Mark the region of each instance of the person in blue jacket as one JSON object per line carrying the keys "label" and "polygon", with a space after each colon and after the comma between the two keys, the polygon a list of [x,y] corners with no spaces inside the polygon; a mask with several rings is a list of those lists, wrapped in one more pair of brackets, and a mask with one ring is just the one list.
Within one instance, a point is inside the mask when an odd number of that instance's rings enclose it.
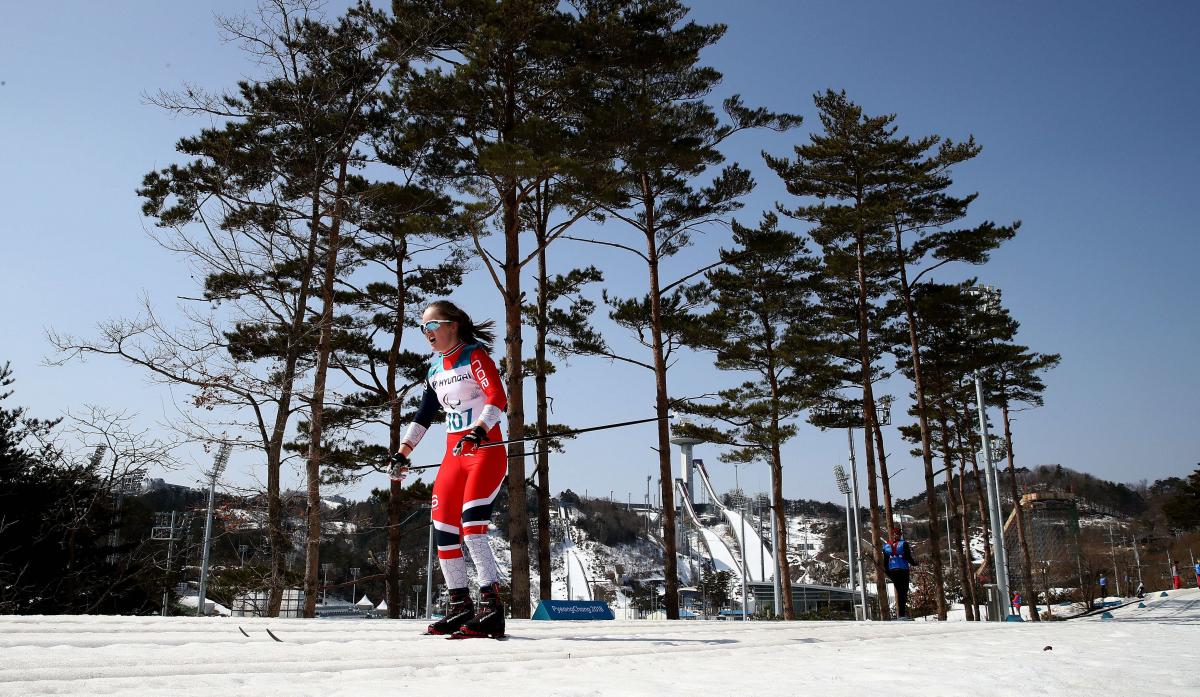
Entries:
{"label": "person in blue jacket", "polygon": [[883,553],[885,558],[887,575],[894,585],[897,598],[898,618],[908,618],[907,598],[910,580],[910,568],[917,565],[911,554],[910,544],[904,538],[903,531],[898,528],[893,528],[892,540],[883,545]]}

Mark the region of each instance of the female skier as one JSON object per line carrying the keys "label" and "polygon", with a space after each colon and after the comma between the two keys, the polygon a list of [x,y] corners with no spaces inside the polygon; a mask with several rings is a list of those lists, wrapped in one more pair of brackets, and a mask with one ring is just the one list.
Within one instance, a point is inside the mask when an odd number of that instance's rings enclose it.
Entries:
{"label": "female skier", "polygon": [[[428,373],[423,399],[415,417],[402,438],[399,452],[392,457],[391,478],[400,481],[411,464],[408,456],[423,437],[440,408],[446,412],[447,448],[433,487],[432,517],[440,564],[449,592],[449,607],[444,618],[428,626],[427,633],[463,638],[504,636],[504,613],[499,594],[499,572],[487,535],[493,504],[507,473],[507,458],[504,446],[479,448],[483,443],[503,440],[498,424],[506,407],[506,396],[496,367],[487,350],[494,338],[493,321],[476,324],[463,310],[447,300],[433,302],[423,313],[421,328],[435,354]],[[477,611],[470,595],[466,565],[460,546],[466,543],[479,576],[481,604]]]}

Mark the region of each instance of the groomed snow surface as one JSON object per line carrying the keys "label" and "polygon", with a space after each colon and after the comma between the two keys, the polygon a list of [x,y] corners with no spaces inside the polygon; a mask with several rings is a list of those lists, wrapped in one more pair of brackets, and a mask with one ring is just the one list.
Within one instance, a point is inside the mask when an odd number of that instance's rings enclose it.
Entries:
{"label": "groomed snow surface", "polygon": [[[1089,696],[1196,695],[1200,685],[1200,591],[1190,589],[1147,597],[1145,609],[1134,605],[1112,610],[1113,620],[1092,617],[1055,623],[797,622],[678,622],[650,621],[570,622],[509,621],[510,640],[453,641],[419,634],[424,625],[418,621],[72,616],[0,616],[0,695],[341,695],[364,697],[379,695],[744,695],[763,694],[929,696],[944,695],[1038,695]],[[268,627],[283,641],[272,640]]]}

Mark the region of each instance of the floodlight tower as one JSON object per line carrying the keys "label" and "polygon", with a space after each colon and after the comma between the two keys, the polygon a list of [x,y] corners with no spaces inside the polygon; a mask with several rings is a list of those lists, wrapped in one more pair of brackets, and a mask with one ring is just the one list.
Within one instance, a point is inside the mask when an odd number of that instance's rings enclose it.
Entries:
{"label": "floodlight tower", "polygon": [[213,467],[209,474],[209,487],[201,570],[198,600],[197,605],[197,616],[204,616],[204,602],[206,597],[213,513],[215,498],[215,487],[218,480],[228,463],[232,446],[228,443],[224,443],[219,446]]}
{"label": "floodlight tower", "polygon": [[865,620],[867,611],[866,598],[866,586],[861,553],[857,553],[858,530],[859,524],[857,486],[851,487],[851,480],[841,465],[834,465],[834,473],[839,491],[846,497],[848,554],[847,561],[849,573],[849,585],[852,592],[855,588],[855,566],[857,561],[858,573],[858,580],[861,586],[860,597],[862,603]]}

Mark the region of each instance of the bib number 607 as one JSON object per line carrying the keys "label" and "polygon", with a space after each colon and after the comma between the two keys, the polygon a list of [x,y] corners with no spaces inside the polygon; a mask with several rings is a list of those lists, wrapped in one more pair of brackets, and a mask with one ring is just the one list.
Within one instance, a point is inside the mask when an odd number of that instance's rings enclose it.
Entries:
{"label": "bib number 607", "polygon": [[455,431],[460,430],[464,430],[472,421],[471,417],[472,413],[472,409],[468,409],[464,412],[447,412],[447,423],[449,430]]}

